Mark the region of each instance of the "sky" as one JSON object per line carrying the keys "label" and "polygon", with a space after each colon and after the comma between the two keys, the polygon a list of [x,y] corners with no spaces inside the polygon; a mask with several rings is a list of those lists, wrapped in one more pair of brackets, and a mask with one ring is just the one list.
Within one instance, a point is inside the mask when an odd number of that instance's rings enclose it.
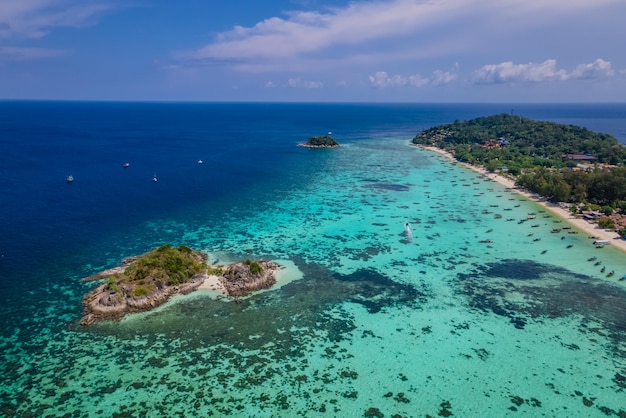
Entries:
{"label": "sky", "polygon": [[626,102],[626,0],[179,0],[0,0],[0,99],[159,101],[361,102],[512,102]]}

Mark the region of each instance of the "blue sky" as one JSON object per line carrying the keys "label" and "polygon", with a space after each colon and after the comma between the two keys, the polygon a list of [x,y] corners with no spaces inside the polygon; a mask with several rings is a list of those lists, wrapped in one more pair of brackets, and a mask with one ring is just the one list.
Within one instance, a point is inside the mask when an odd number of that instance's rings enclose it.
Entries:
{"label": "blue sky", "polygon": [[626,0],[375,0],[371,1],[317,0],[81,0],[1,0],[0,5],[0,99],[238,101],[395,102],[626,102]]}

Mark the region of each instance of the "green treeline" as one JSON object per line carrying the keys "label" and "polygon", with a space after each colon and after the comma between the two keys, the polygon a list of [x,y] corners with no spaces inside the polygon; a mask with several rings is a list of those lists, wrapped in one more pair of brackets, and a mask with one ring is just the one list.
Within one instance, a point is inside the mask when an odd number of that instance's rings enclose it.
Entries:
{"label": "green treeline", "polygon": [[626,213],[626,167],[620,166],[610,170],[600,169],[595,169],[588,172],[584,171],[560,170],[550,170],[543,167],[534,168],[520,175],[516,181],[517,185],[535,192],[555,202],[569,202],[573,203],[588,202],[603,206],[609,206],[615,209],[619,208]]}
{"label": "green treeline", "polygon": [[[438,147],[452,152],[459,161],[484,166],[487,170],[507,172],[517,177],[517,184],[552,200],[577,203],[586,202],[626,209],[626,148],[611,135],[592,132],[585,128],[548,122],[535,121],[511,114],[499,114],[430,128],[415,136],[412,143]],[[589,157],[592,161],[577,161],[566,158],[569,153]],[[576,167],[582,162],[587,163],[587,167],[584,171]]]}
{"label": "green treeline", "polygon": [[152,251],[141,256],[130,265],[124,273],[109,277],[106,284],[108,290],[119,293],[123,290],[131,296],[135,297],[148,295],[165,286],[179,285],[188,282],[193,276],[206,270],[207,266],[202,254],[182,245],[176,248],[166,244]]}

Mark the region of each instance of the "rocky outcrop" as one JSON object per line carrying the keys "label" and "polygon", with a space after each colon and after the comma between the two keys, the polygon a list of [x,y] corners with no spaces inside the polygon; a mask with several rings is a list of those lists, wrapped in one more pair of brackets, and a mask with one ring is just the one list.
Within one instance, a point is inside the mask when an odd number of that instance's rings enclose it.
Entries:
{"label": "rocky outcrop", "polygon": [[107,283],[99,286],[83,298],[84,312],[81,321],[81,325],[90,325],[101,320],[118,320],[122,318],[127,314],[148,311],[157,307],[165,303],[173,296],[177,294],[187,294],[197,289],[204,281],[207,277],[207,273],[201,273],[192,277],[190,281],[180,285],[174,286],[162,286],[153,293],[148,295],[138,296],[130,296],[129,288],[119,289],[122,291],[112,291]]}
{"label": "rocky outcrop", "polygon": [[323,136],[319,136],[311,137],[305,142],[297,145],[301,147],[312,148],[340,148],[341,146],[336,140],[328,135]]}
{"label": "rocky outcrop", "polygon": [[[136,277],[137,265],[142,263],[142,258],[157,254],[161,251],[175,251],[170,247],[135,257],[130,257],[124,260],[120,266],[106,270],[82,280],[86,281],[107,280],[83,298],[84,311],[80,325],[89,325],[102,320],[119,320],[128,314],[148,311],[166,303],[173,295],[189,293],[198,289],[208,277],[208,267],[206,263],[206,255],[186,249],[183,250],[183,257],[188,255],[205,266],[204,270],[174,285],[170,284],[159,277],[167,277],[171,271],[164,268],[157,271],[153,269],[149,271],[149,275]],[[226,266],[214,266],[211,272],[221,283],[227,296],[237,298],[248,295],[257,290],[270,288],[276,283],[275,272],[282,267],[274,262],[247,260]]]}
{"label": "rocky outcrop", "polygon": [[270,288],[276,283],[275,272],[281,268],[278,264],[261,260],[254,262],[248,260],[230,265],[224,270],[220,280],[226,291],[229,296],[238,297],[245,296],[254,291]]}

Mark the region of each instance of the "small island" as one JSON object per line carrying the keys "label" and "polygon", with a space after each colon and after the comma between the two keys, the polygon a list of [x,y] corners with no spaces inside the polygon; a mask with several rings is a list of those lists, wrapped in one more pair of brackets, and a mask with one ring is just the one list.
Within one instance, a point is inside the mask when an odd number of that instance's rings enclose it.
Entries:
{"label": "small island", "polygon": [[209,279],[218,284],[224,295],[236,298],[249,295],[251,292],[272,287],[276,283],[275,272],[282,267],[272,262],[247,260],[226,266],[209,267],[207,263],[207,255],[182,245],[176,247],[166,244],[143,255],[124,259],[120,266],[106,270],[82,280],[87,281],[104,280],[102,284],[85,296],[83,300],[84,310],[80,325],[89,325],[102,320],[119,320],[127,314],[148,311],[165,303],[173,296],[179,294],[187,294],[198,289]]}
{"label": "small island", "polygon": [[340,148],[341,146],[335,139],[328,135],[321,136],[317,136],[311,137],[304,143],[297,144],[301,147],[314,148]]}

